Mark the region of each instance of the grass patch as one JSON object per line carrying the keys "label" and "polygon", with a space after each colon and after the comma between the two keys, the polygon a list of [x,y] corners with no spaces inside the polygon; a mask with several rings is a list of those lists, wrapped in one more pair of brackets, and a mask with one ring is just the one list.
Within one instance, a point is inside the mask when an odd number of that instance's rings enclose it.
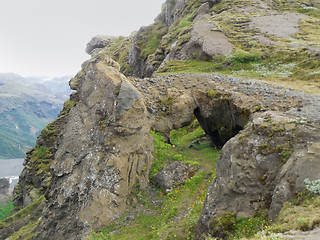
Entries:
{"label": "grass patch", "polygon": [[270,230],[274,232],[283,232],[291,230],[299,230],[306,231],[314,229],[316,227],[320,226],[320,214],[319,210],[320,204],[320,198],[319,194],[312,193],[307,190],[297,193],[296,197],[285,203],[279,215],[278,219],[276,223],[270,227]]}
{"label": "grass patch", "polygon": [[0,221],[2,221],[8,217],[12,215],[12,211],[14,207],[11,199],[9,200],[7,200],[6,205],[2,206],[1,204],[0,207]]}

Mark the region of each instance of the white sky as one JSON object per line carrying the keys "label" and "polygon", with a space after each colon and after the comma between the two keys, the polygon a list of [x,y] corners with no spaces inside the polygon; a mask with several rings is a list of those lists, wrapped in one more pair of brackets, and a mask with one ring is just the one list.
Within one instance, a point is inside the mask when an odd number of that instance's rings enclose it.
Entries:
{"label": "white sky", "polygon": [[161,6],[166,0],[46,0],[0,0],[0,73],[13,72],[17,73],[23,76],[53,76],[74,75],[81,69],[80,64],[91,57],[85,53],[86,45],[94,35],[128,36],[132,32],[138,30],[141,26],[145,26],[151,24],[161,10]]}

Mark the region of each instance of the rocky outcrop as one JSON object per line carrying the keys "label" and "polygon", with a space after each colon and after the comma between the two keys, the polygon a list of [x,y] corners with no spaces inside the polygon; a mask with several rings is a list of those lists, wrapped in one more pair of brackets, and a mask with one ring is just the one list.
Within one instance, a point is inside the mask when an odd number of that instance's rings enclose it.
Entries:
{"label": "rocky outcrop", "polygon": [[105,36],[99,35],[94,37],[93,37],[87,45],[85,50],[87,54],[91,55],[92,56],[97,55],[99,51],[103,49],[105,47],[111,44],[112,42],[112,37]]}
{"label": "rocky outcrop", "polygon": [[197,233],[197,237],[200,238],[202,234],[212,234],[211,223],[215,218],[219,218],[225,213],[230,212],[238,218],[242,217],[249,218],[253,217],[262,209],[267,209],[269,214],[269,219],[276,220],[279,213],[284,203],[290,198],[294,196],[297,191],[303,191],[305,187],[304,181],[307,177],[315,180],[320,178],[320,140],[319,125],[306,122],[298,118],[278,112],[266,112],[253,114],[250,121],[245,128],[235,137],[229,140],[222,149],[221,155],[216,164],[217,176],[210,185],[200,219],[198,223]]}
{"label": "rocky outcrop", "polygon": [[[46,203],[41,205],[41,214],[44,220],[39,223],[34,230],[41,232],[37,237],[41,239],[77,239],[87,234],[93,229],[110,223],[112,219],[119,217],[126,209],[126,197],[134,185],[138,183],[142,189],[148,185],[148,174],[153,158],[151,152],[153,148],[152,138],[149,134],[150,124],[147,120],[147,111],[143,101],[143,97],[119,71],[117,64],[112,60],[107,58],[99,61],[93,60],[84,64],[86,71],[81,72],[71,80],[70,84],[77,92],[71,97],[75,102],[70,109],[64,122],[60,125],[62,134],[56,132],[56,145],[49,146],[56,149],[52,156],[50,165],[47,170],[50,179],[43,178],[41,182],[39,172],[33,173],[31,169],[35,156],[26,159],[26,165],[31,166],[25,169],[19,182],[19,187],[15,189],[16,204],[28,206],[33,195],[44,193],[46,198]],[[30,190],[27,184],[32,177],[34,188]],[[38,183],[34,182],[38,173]]]}
{"label": "rocky outcrop", "polygon": [[[139,185],[142,189],[148,185],[149,173],[153,159],[153,139],[148,133],[150,129],[161,132],[169,140],[170,131],[190,124],[195,116],[215,146],[223,148],[217,164],[217,176],[209,187],[202,214],[197,227],[197,239],[206,234],[212,234],[211,226],[215,219],[226,213],[240,217],[252,217],[261,209],[267,209],[270,219],[275,219],[285,201],[304,188],[303,180],[307,178],[314,180],[319,178],[319,153],[320,98],[270,85],[265,82],[211,74],[171,74],[167,76],[152,75],[154,71],[171,60],[189,60],[194,71],[205,60],[209,62],[208,72],[232,66],[231,70],[246,70],[237,67],[259,67],[260,62],[272,60],[269,55],[275,53],[287,69],[298,64],[308,65],[303,59],[311,60],[309,72],[303,76],[316,76],[315,57],[288,48],[289,60],[299,55],[299,62],[285,62],[281,51],[258,45],[255,29],[250,28],[250,21],[255,21],[251,16],[261,4],[256,2],[224,1],[168,0],[166,9],[151,26],[142,28],[131,38],[113,38],[112,42],[100,37],[96,38],[88,45],[87,52],[95,56],[82,65],[82,69],[69,83],[74,91],[58,118],[44,129],[38,139],[35,147],[28,152],[19,182],[14,191],[14,207],[30,214],[19,214],[1,223],[0,238],[6,238],[16,233],[26,238],[51,239],[78,239],[86,237],[92,230],[105,226],[125,212],[130,192]],[[194,173],[192,168],[176,163],[158,174],[158,181],[166,193]],[[125,77],[119,70],[127,74],[145,78]],[[268,10],[268,14],[276,12],[274,8]],[[106,56],[113,56],[120,64]],[[238,54],[233,54],[234,49],[239,50]],[[255,55],[254,50],[259,50],[259,55]],[[212,70],[211,65],[219,67]],[[25,231],[26,222],[29,229]]]}
{"label": "rocky outcrop", "polygon": [[297,191],[301,191],[305,188],[304,179],[308,178],[314,180],[319,179],[320,157],[320,137],[319,133],[320,121],[320,111],[319,98],[281,88],[275,88],[264,82],[243,80],[232,77],[194,74],[180,74],[135,81],[134,85],[146,95],[149,105],[150,119],[154,119],[153,129],[168,134],[171,129],[181,127],[191,122],[194,114],[215,145],[223,146],[221,155],[216,165],[217,176],[210,185],[201,217],[198,224],[197,238],[201,238],[201,234],[211,234],[211,222],[225,213],[232,212],[237,218],[244,217],[252,218],[263,209],[268,211],[270,219],[275,220],[285,201],[294,196]]}
{"label": "rocky outcrop", "polygon": [[165,60],[163,61],[162,66],[168,61],[177,59],[180,60],[198,59],[203,60],[210,60],[214,56],[218,55],[223,56],[229,56],[234,48],[233,44],[230,43],[228,39],[221,31],[217,31],[217,28],[212,21],[206,21],[204,22],[200,22],[195,24],[191,30],[190,40],[181,47],[175,44],[171,48],[170,52],[167,56]]}
{"label": "rocky outcrop", "polygon": [[[247,71],[248,65],[242,66],[241,63],[251,62],[259,65],[249,66],[264,75],[269,74],[279,76],[285,74],[302,79],[306,75],[311,79],[318,79],[318,71],[313,69],[317,61],[320,47],[313,34],[319,34],[311,29],[317,29],[318,20],[312,18],[312,11],[320,7],[317,0],[311,0],[303,2],[299,1],[292,1],[287,4],[276,1],[256,1],[250,0],[246,1],[218,0],[167,0],[162,7],[162,11],[150,26],[140,28],[134,36],[110,42],[102,51],[120,63],[122,72],[127,76],[150,77],[155,71],[162,72],[170,71],[172,65],[178,65],[178,61],[190,60],[190,64],[196,61],[206,61],[209,67],[211,61],[222,64],[214,64],[205,71],[222,71],[230,68],[231,72],[235,71]],[[283,64],[285,69],[289,68],[285,73],[271,64],[275,59],[279,59],[278,63]],[[304,54],[311,54],[310,59],[306,62],[297,59],[304,59]],[[286,59],[280,58],[283,54],[288,55]],[[191,68],[192,73],[196,70]]]}

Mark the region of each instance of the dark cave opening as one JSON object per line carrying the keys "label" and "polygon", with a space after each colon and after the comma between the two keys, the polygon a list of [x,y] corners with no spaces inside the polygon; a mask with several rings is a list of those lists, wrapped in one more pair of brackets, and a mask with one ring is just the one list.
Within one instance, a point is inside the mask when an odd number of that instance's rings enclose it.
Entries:
{"label": "dark cave opening", "polygon": [[195,109],[194,114],[203,129],[210,138],[213,145],[221,149],[227,141],[239,133],[244,127],[247,123],[250,115],[247,111],[243,111],[234,106],[231,102],[227,100],[217,101],[212,104],[205,106],[199,107]]}

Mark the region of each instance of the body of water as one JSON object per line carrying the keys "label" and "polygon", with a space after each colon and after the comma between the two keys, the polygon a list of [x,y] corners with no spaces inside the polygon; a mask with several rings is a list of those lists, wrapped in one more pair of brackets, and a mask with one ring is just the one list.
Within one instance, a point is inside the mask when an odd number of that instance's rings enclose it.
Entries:
{"label": "body of water", "polygon": [[19,176],[23,168],[23,163],[24,159],[0,159],[0,178],[9,178],[10,180],[10,188],[13,189],[13,188],[17,183],[19,179]]}

